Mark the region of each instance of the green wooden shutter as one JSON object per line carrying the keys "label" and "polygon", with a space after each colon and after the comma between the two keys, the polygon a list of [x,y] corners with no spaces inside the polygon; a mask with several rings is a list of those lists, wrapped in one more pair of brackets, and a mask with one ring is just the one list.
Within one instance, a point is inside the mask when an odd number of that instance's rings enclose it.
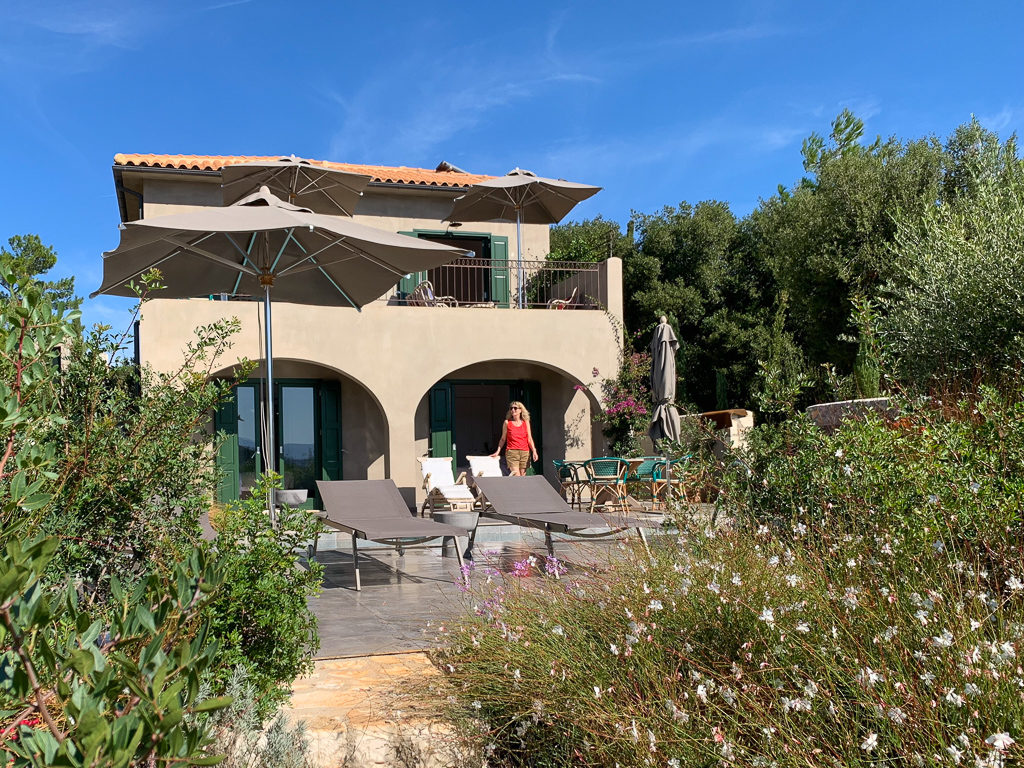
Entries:
{"label": "green wooden shutter", "polygon": [[236,390],[233,390],[228,398],[220,403],[214,418],[214,428],[219,433],[223,433],[223,442],[219,445],[216,461],[218,475],[217,500],[223,504],[237,500],[240,494],[239,482],[238,419]]}
{"label": "green wooden shutter", "polygon": [[342,480],[342,440],[340,383],[335,381],[322,381],[319,388],[320,402],[320,429],[322,466],[321,471],[321,480]]}
{"label": "green wooden shutter", "polygon": [[430,456],[435,457],[449,457],[453,455],[453,395],[451,385],[447,382],[440,382],[431,388],[429,396],[430,448]]}
{"label": "green wooden shutter", "polygon": [[542,474],[544,466],[543,451],[541,392],[540,382],[534,381],[517,381],[511,387],[512,399],[521,401],[530,413],[530,420],[531,432],[538,454],[538,461],[531,464],[527,470],[527,475]]}
{"label": "green wooden shutter", "polygon": [[[401,278],[398,284],[398,291],[401,298],[406,298],[420,282],[428,279],[427,271],[420,271]],[[398,234],[414,237],[418,237],[417,233],[413,231],[403,231]]]}
{"label": "green wooden shutter", "polygon": [[490,270],[490,300],[494,301],[500,306],[506,308],[510,306],[510,289],[508,259],[508,236],[490,236],[490,258],[494,261],[499,262],[499,266],[492,266]]}

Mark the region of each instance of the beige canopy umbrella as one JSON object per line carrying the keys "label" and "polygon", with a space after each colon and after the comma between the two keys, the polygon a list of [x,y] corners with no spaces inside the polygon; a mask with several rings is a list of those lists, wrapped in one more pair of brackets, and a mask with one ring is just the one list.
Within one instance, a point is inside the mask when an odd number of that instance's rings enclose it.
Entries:
{"label": "beige canopy umbrella", "polygon": [[579,203],[597,193],[601,188],[563,180],[538,177],[532,172],[516,168],[504,176],[485,180],[471,186],[467,193],[455,199],[453,209],[446,219],[451,222],[478,221],[515,221],[517,246],[517,307],[523,307],[523,282],[521,224],[554,224],[559,222]]}
{"label": "beige canopy umbrella", "polygon": [[351,216],[371,177],[330,167],[292,156],[227,165],[222,168],[223,204],[230,205],[266,186],[271,193],[292,204],[300,205],[318,213]]}
{"label": "beige canopy umbrella", "polygon": [[160,298],[184,298],[221,293],[232,295],[262,295],[264,304],[267,387],[265,419],[268,446],[274,447],[273,369],[271,299],[304,304],[360,307],[382,296],[406,274],[427,270],[470,254],[466,251],[358,224],[347,217],[318,214],[278,199],[266,187],[230,206],[211,207],[121,224],[120,243],[115,250],[104,253],[104,277],[101,287],[91,294],[136,295],[129,285],[150,269],[159,268],[165,287],[159,293]]}
{"label": "beige canopy umbrella", "polygon": [[662,316],[652,338],[650,349],[652,361],[651,380],[651,391],[654,408],[649,433],[653,440],[667,439],[674,442],[679,441],[680,431],[680,418],[674,402],[676,394],[676,371],[675,356],[679,343],[666,317]]}

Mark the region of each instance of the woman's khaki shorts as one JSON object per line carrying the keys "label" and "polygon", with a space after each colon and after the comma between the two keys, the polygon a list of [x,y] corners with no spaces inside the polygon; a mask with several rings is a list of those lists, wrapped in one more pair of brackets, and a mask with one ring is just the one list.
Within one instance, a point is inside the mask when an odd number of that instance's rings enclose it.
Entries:
{"label": "woman's khaki shorts", "polygon": [[529,464],[529,450],[517,450],[511,449],[506,451],[506,459],[510,472],[516,472],[518,471],[525,472]]}

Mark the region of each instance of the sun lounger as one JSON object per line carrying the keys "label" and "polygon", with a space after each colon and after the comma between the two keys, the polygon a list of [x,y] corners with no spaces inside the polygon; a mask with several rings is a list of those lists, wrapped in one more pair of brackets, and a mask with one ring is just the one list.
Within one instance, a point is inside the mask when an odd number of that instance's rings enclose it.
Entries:
{"label": "sun lounger", "polygon": [[[357,543],[357,539],[392,544],[404,555],[404,547],[442,537],[461,537],[469,535],[465,529],[415,517],[410,513],[402,496],[392,480],[316,481],[325,512],[324,523],[351,535],[353,560],[355,569],[355,587],[357,591],[361,589]],[[463,564],[461,550],[456,542],[456,552],[461,570]]]}
{"label": "sun lounger", "polygon": [[[646,547],[646,539],[643,529],[660,527],[660,523],[614,514],[586,513],[572,509],[542,475],[521,477],[475,477],[474,482],[481,495],[482,515],[524,527],[545,531],[545,541],[549,554],[553,554],[552,533],[561,533],[583,538],[594,538],[613,534],[634,527]],[[587,529],[606,528],[601,532],[586,533]],[[470,548],[474,542],[471,535]]]}
{"label": "sun lounger", "polygon": [[432,516],[435,511],[472,511],[476,505],[476,498],[466,483],[464,473],[456,479],[453,473],[453,459],[449,457],[420,457],[416,460],[420,463],[423,480],[423,487],[427,494],[420,510],[421,517],[429,507]]}
{"label": "sun lounger", "polygon": [[493,456],[477,456],[467,455],[466,458],[470,466],[470,471],[467,483],[472,486],[472,478],[479,477],[502,477],[503,473],[500,466],[500,458]]}

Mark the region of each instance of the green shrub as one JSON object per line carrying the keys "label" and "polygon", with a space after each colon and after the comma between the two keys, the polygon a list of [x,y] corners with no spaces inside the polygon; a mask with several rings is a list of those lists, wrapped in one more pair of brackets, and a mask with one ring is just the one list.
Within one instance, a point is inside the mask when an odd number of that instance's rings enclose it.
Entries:
{"label": "green shrub", "polygon": [[311,655],[319,646],[316,620],[306,601],[320,590],[322,566],[311,560],[303,567],[299,551],[322,530],[320,520],[310,511],[284,508],[278,516],[277,529],[271,526],[265,503],[267,483],[277,486],[277,476],[270,480],[262,479],[253,489],[251,498],[229,506],[219,518],[220,527],[214,546],[225,568],[225,584],[213,600],[205,617],[222,646],[218,679],[223,686],[236,666],[244,668],[249,682],[257,688],[260,714],[267,717],[287,698],[292,680],[312,669]]}
{"label": "green shrub", "polygon": [[1017,657],[1024,651],[1024,530],[1024,401],[985,389],[958,401],[906,403],[894,419],[871,416],[827,435],[803,417],[758,427],[747,454],[728,455],[711,468],[720,475],[719,516],[733,520],[729,530],[701,530],[678,515],[679,535],[657,537],[650,556],[638,546],[612,553],[607,563],[560,579],[496,573],[474,574],[473,610],[447,625],[437,659],[448,678],[448,717],[475,726],[494,766],[689,766],[1002,765],[1018,751],[1001,733],[1020,740],[1024,731],[1024,677]]}
{"label": "green shrub", "polygon": [[962,199],[953,198],[929,209],[922,222],[918,217],[901,217],[892,251],[895,274],[885,287],[880,330],[881,339],[896,358],[900,374],[926,387],[936,376],[945,381],[968,382],[978,376],[990,381],[1017,375],[1024,342],[1024,306],[1019,299],[1024,291],[1024,252],[1021,248],[1021,233],[1024,229],[1024,164],[1016,158],[1016,148],[1012,139],[1003,151],[1006,156],[1002,170],[995,174],[989,166],[974,169],[968,174],[972,193]]}
{"label": "green shrub", "polygon": [[194,620],[223,574],[198,551],[174,569],[169,580],[152,574],[127,593],[114,577],[107,612],[98,619],[92,606],[80,604],[73,585],[47,585],[42,578],[58,545],[54,538],[23,545],[17,539],[8,542],[0,567],[0,751],[12,766],[109,766],[113,768],[140,765],[185,766],[209,758],[205,748],[211,743],[204,726],[184,721],[187,714],[225,707],[229,699],[199,699],[200,678],[215,662],[217,648],[206,627],[197,626]]}

